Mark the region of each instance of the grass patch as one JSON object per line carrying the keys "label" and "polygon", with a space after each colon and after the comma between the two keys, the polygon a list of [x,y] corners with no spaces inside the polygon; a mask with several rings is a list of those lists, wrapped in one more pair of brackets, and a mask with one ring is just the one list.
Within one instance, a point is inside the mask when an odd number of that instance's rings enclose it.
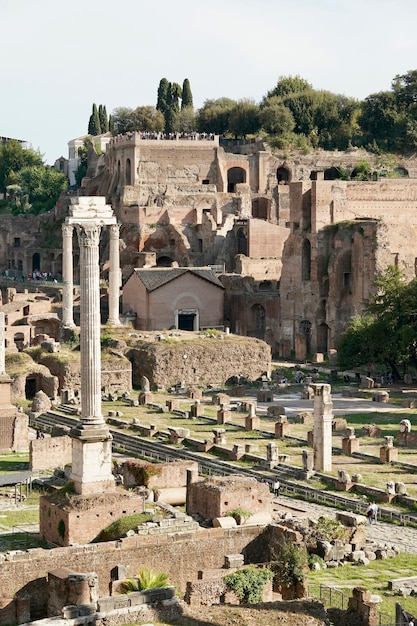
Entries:
{"label": "grass patch", "polygon": [[1,455],[0,458],[0,475],[9,474],[15,472],[19,472],[24,471],[29,469],[29,455],[26,453],[11,453],[13,454]]}
{"label": "grass patch", "polygon": [[139,513],[141,514],[136,514],[125,516],[117,520],[101,531],[97,537],[93,541],[93,543],[110,541],[119,539],[126,535],[126,532],[130,530],[136,530],[139,525],[152,520],[152,515],[145,513]]}
{"label": "grass patch", "polygon": [[320,584],[337,588],[345,592],[347,596],[351,595],[352,589],[357,586],[364,586],[372,592],[381,596],[383,601],[380,607],[381,611],[395,616],[395,602],[400,602],[404,609],[414,614],[417,614],[417,597],[398,597],[388,590],[388,581],[392,579],[410,576],[414,576],[417,568],[417,554],[402,553],[396,557],[388,560],[371,561],[370,565],[365,566],[347,563],[341,567],[310,572],[308,576],[308,582],[312,590]]}

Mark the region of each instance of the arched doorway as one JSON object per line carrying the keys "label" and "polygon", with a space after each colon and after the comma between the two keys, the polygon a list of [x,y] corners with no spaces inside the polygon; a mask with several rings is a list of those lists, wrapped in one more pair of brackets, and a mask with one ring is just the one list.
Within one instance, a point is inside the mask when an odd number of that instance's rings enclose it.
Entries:
{"label": "arched doorway", "polygon": [[258,198],[254,198],[252,202],[252,217],[259,219],[268,220],[270,215],[270,200],[266,198],[260,197]]}
{"label": "arched doorway", "polygon": [[318,326],[317,347],[317,351],[326,355],[328,351],[328,346],[329,328],[327,324],[323,323]]}
{"label": "arched doorway", "polygon": [[288,185],[291,180],[290,172],[284,167],[279,167],[277,170],[277,181],[279,185]]}
{"label": "arched doorway", "polygon": [[168,256],[161,256],[157,259],[156,263],[157,267],[172,267],[173,262],[171,258]]}
{"label": "arched doorway", "polygon": [[36,271],[40,271],[41,268],[40,263],[40,253],[34,253],[32,256],[32,272]]}
{"label": "arched doorway", "polygon": [[327,169],[324,172],[324,180],[333,180],[340,179],[341,177],[341,173],[338,167],[332,167]]}
{"label": "arched doorway", "polygon": [[237,254],[241,254],[247,256],[248,256],[248,245],[247,238],[246,234],[243,229],[239,229],[237,232]]}
{"label": "arched doorway", "polygon": [[23,350],[25,342],[25,338],[24,333],[20,332],[16,332],[14,335],[14,341],[15,345],[19,352]]}
{"label": "arched doorway", "polygon": [[233,167],[228,170],[227,175],[227,193],[235,193],[237,184],[246,183],[246,173],[244,169],[239,167]]}
{"label": "arched doorway", "polygon": [[305,344],[305,353],[306,355],[311,353],[311,333],[312,325],[310,321],[306,320],[302,320],[300,323],[300,332],[303,336],[303,337]]}
{"label": "arched doorway", "polygon": [[130,185],[132,184],[131,175],[131,161],[128,157],[128,159],[126,159],[126,166],[125,179],[125,183],[126,185]]}
{"label": "arched doorway", "polygon": [[302,249],[302,281],[311,281],[311,244],[308,239],[304,239]]}
{"label": "arched doorway", "polygon": [[266,323],[266,312],[264,307],[260,304],[254,304],[251,309],[251,329],[248,334],[251,336],[264,340],[265,335]]}

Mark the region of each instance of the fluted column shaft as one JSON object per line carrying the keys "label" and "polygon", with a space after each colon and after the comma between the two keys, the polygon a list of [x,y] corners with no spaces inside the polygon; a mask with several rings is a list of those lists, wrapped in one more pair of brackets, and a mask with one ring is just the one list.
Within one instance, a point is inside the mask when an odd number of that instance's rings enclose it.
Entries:
{"label": "fluted column shaft", "polygon": [[63,297],[62,320],[62,325],[65,327],[76,327],[73,318],[73,260],[72,249],[73,225],[62,223],[63,249]]}
{"label": "fluted column shaft", "polygon": [[109,279],[109,292],[108,297],[109,309],[108,324],[115,325],[120,325],[119,312],[120,275],[120,261],[119,238],[119,232],[120,228],[118,224],[112,224],[109,226],[110,236],[110,256]]}
{"label": "fluted column shaft", "polygon": [[99,280],[99,243],[101,226],[94,224],[81,224],[76,226],[80,250],[80,344],[81,366],[81,411],[80,422],[86,425],[102,425],[104,421],[101,410],[101,370],[100,313]]}

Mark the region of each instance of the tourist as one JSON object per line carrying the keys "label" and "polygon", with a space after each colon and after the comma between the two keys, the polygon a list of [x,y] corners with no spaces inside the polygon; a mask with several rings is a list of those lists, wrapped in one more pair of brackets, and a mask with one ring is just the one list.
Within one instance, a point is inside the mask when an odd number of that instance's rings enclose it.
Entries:
{"label": "tourist", "polygon": [[378,507],[375,502],[371,502],[366,511],[367,519],[368,517],[368,522],[369,524],[376,523],[377,514],[378,510]]}
{"label": "tourist", "polygon": [[274,496],[278,497],[279,493],[280,486],[280,482],[279,482],[278,478],[275,478],[273,485],[273,490]]}

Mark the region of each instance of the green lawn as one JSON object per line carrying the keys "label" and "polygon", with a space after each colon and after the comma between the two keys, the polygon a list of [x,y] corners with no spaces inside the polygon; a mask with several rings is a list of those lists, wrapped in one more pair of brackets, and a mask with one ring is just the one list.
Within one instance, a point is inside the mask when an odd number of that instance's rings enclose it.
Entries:
{"label": "green lawn", "polygon": [[345,592],[347,596],[351,596],[352,589],[357,586],[363,586],[382,597],[383,601],[380,608],[384,613],[395,615],[395,605],[397,601],[410,613],[417,614],[417,597],[398,597],[388,590],[388,581],[392,579],[411,576],[415,576],[417,571],[417,554],[402,553],[393,559],[371,561],[369,565],[365,566],[348,563],[340,567],[309,572],[308,584],[315,590],[319,584],[337,588]]}

